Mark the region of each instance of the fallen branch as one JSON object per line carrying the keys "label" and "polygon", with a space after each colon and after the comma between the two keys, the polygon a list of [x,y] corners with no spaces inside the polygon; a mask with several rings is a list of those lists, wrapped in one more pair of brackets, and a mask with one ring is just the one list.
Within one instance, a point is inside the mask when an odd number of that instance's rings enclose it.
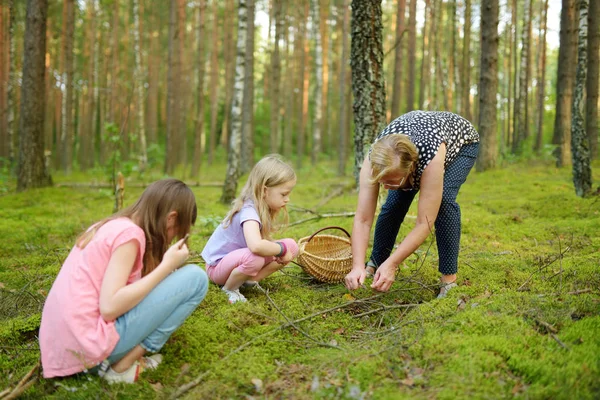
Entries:
{"label": "fallen branch", "polygon": [[402,308],[406,308],[415,307],[420,305],[419,303],[415,303],[413,304],[403,304],[387,306],[388,305],[382,305],[381,307],[369,311],[354,315],[353,318],[356,318],[368,315],[379,312],[380,311],[392,309]]}
{"label": "fallen branch", "polygon": [[17,398],[28,389],[37,381],[37,377],[30,380],[30,379],[40,366],[39,360],[26,375],[19,381],[17,385],[12,391],[8,388],[0,393],[0,399],[5,400],[12,400]]}
{"label": "fallen branch", "polygon": [[296,225],[302,224],[302,223],[314,220],[319,220],[323,218],[342,217],[353,217],[355,214],[355,212],[344,212],[340,213],[334,213],[318,214],[312,217],[307,218],[296,221],[288,225],[289,227]]}
{"label": "fallen branch", "polygon": [[592,292],[592,289],[588,288],[586,289],[577,290],[569,292],[567,293],[570,295],[578,295],[580,294]]}
{"label": "fallen branch", "polygon": [[529,276],[525,281],[517,290],[518,291],[523,291],[526,284],[532,279],[534,275],[542,271],[547,268],[551,265],[556,261],[563,258],[564,254],[570,250],[571,246],[567,246],[564,251],[561,250],[559,254],[551,261],[540,267]]}

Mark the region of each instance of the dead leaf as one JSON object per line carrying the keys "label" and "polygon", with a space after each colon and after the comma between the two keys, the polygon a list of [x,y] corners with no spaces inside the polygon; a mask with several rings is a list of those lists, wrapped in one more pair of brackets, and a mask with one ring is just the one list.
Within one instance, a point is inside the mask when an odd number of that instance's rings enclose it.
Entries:
{"label": "dead leaf", "polygon": [[342,327],[339,328],[333,331],[334,334],[336,334],[340,335],[344,333],[345,331],[346,330]]}
{"label": "dead leaf", "polygon": [[342,298],[347,301],[353,301],[356,299],[349,293],[347,293],[343,295]]}

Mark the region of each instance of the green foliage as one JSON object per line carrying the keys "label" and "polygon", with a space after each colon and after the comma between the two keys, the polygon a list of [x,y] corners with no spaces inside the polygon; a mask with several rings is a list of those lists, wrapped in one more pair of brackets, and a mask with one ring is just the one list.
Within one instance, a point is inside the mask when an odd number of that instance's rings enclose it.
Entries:
{"label": "green foliage", "polygon": [[[434,299],[437,279],[437,248],[429,240],[400,267],[392,292],[379,296],[367,286],[350,294],[341,284],[332,285],[315,282],[297,266],[290,266],[262,282],[262,289],[245,290],[249,303],[230,306],[217,286],[211,285],[206,299],[162,350],[165,360],[158,370],[144,373],[139,384],[109,386],[99,378],[83,374],[59,380],[41,380],[26,392],[24,398],[163,398],[202,373],[209,373],[183,398],[291,398],[306,399],[415,398],[419,399],[490,398],[597,398],[600,394],[600,301],[598,263],[600,202],[597,198],[581,199],[574,194],[569,170],[553,168],[553,163],[515,161],[504,169],[471,174],[459,197],[463,218],[459,284],[445,300]],[[36,340],[43,300],[77,236],[87,226],[112,212],[112,199],[97,189],[54,187],[17,194],[11,190],[0,198],[0,326],[0,389],[14,385],[40,358]],[[323,213],[354,211],[357,202],[351,176],[337,177],[335,163],[322,163],[314,167],[303,164],[289,210],[291,222],[316,216],[307,209]],[[192,260],[201,264],[200,251],[229,208],[219,202],[221,187],[195,187],[199,217],[191,235]],[[352,218],[316,219],[292,226],[275,237],[304,238],[323,226],[338,225],[351,230]],[[200,182],[219,182],[226,173],[223,161],[201,169]],[[57,173],[56,180],[97,181],[102,176],[73,174],[67,178]],[[414,203],[399,235],[405,236],[413,225],[417,207]],[[143,189],[126,187],[125,205],[134,202]],[[336,189],[343,193],[325,201]]]}

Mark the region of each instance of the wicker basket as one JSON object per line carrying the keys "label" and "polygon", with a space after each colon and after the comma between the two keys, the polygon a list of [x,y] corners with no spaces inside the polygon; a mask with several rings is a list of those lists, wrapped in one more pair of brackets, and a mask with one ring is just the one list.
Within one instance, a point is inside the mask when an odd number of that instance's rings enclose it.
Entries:
{"label": "wicker basket", "polygon": [[[299,249],[299,254],[297,258],[298,264],[302,267],[304,271],[320,281],[333,283],[342,281],[347,273],[349,273],[352,267],[352,259],[350,235],[346,230],[340,227],[330,226],[319,230],[309,237],[302,238],[298,241]],[[329,229],[338,229],[343,231],[348,237],[343,237],[332,235],[317,235],[321,232]]]}

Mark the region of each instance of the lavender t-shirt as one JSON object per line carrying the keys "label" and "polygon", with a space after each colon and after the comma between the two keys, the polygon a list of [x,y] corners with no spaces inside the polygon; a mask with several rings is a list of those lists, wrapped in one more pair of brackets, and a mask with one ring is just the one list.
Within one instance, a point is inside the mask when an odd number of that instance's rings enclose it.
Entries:
{"label": "lavender t-shirt", "polygon": [[249,220],[253,220],[262,223],[252,201],[246,201],[240,211],[234,215],[230,224],[226,228],[223,221],[209,239],[201,254],[207,265],[207,266],[215,266],[224,256],[233,251],[242,248],[246,248],[247,246],[242,227],[243,223]]}

